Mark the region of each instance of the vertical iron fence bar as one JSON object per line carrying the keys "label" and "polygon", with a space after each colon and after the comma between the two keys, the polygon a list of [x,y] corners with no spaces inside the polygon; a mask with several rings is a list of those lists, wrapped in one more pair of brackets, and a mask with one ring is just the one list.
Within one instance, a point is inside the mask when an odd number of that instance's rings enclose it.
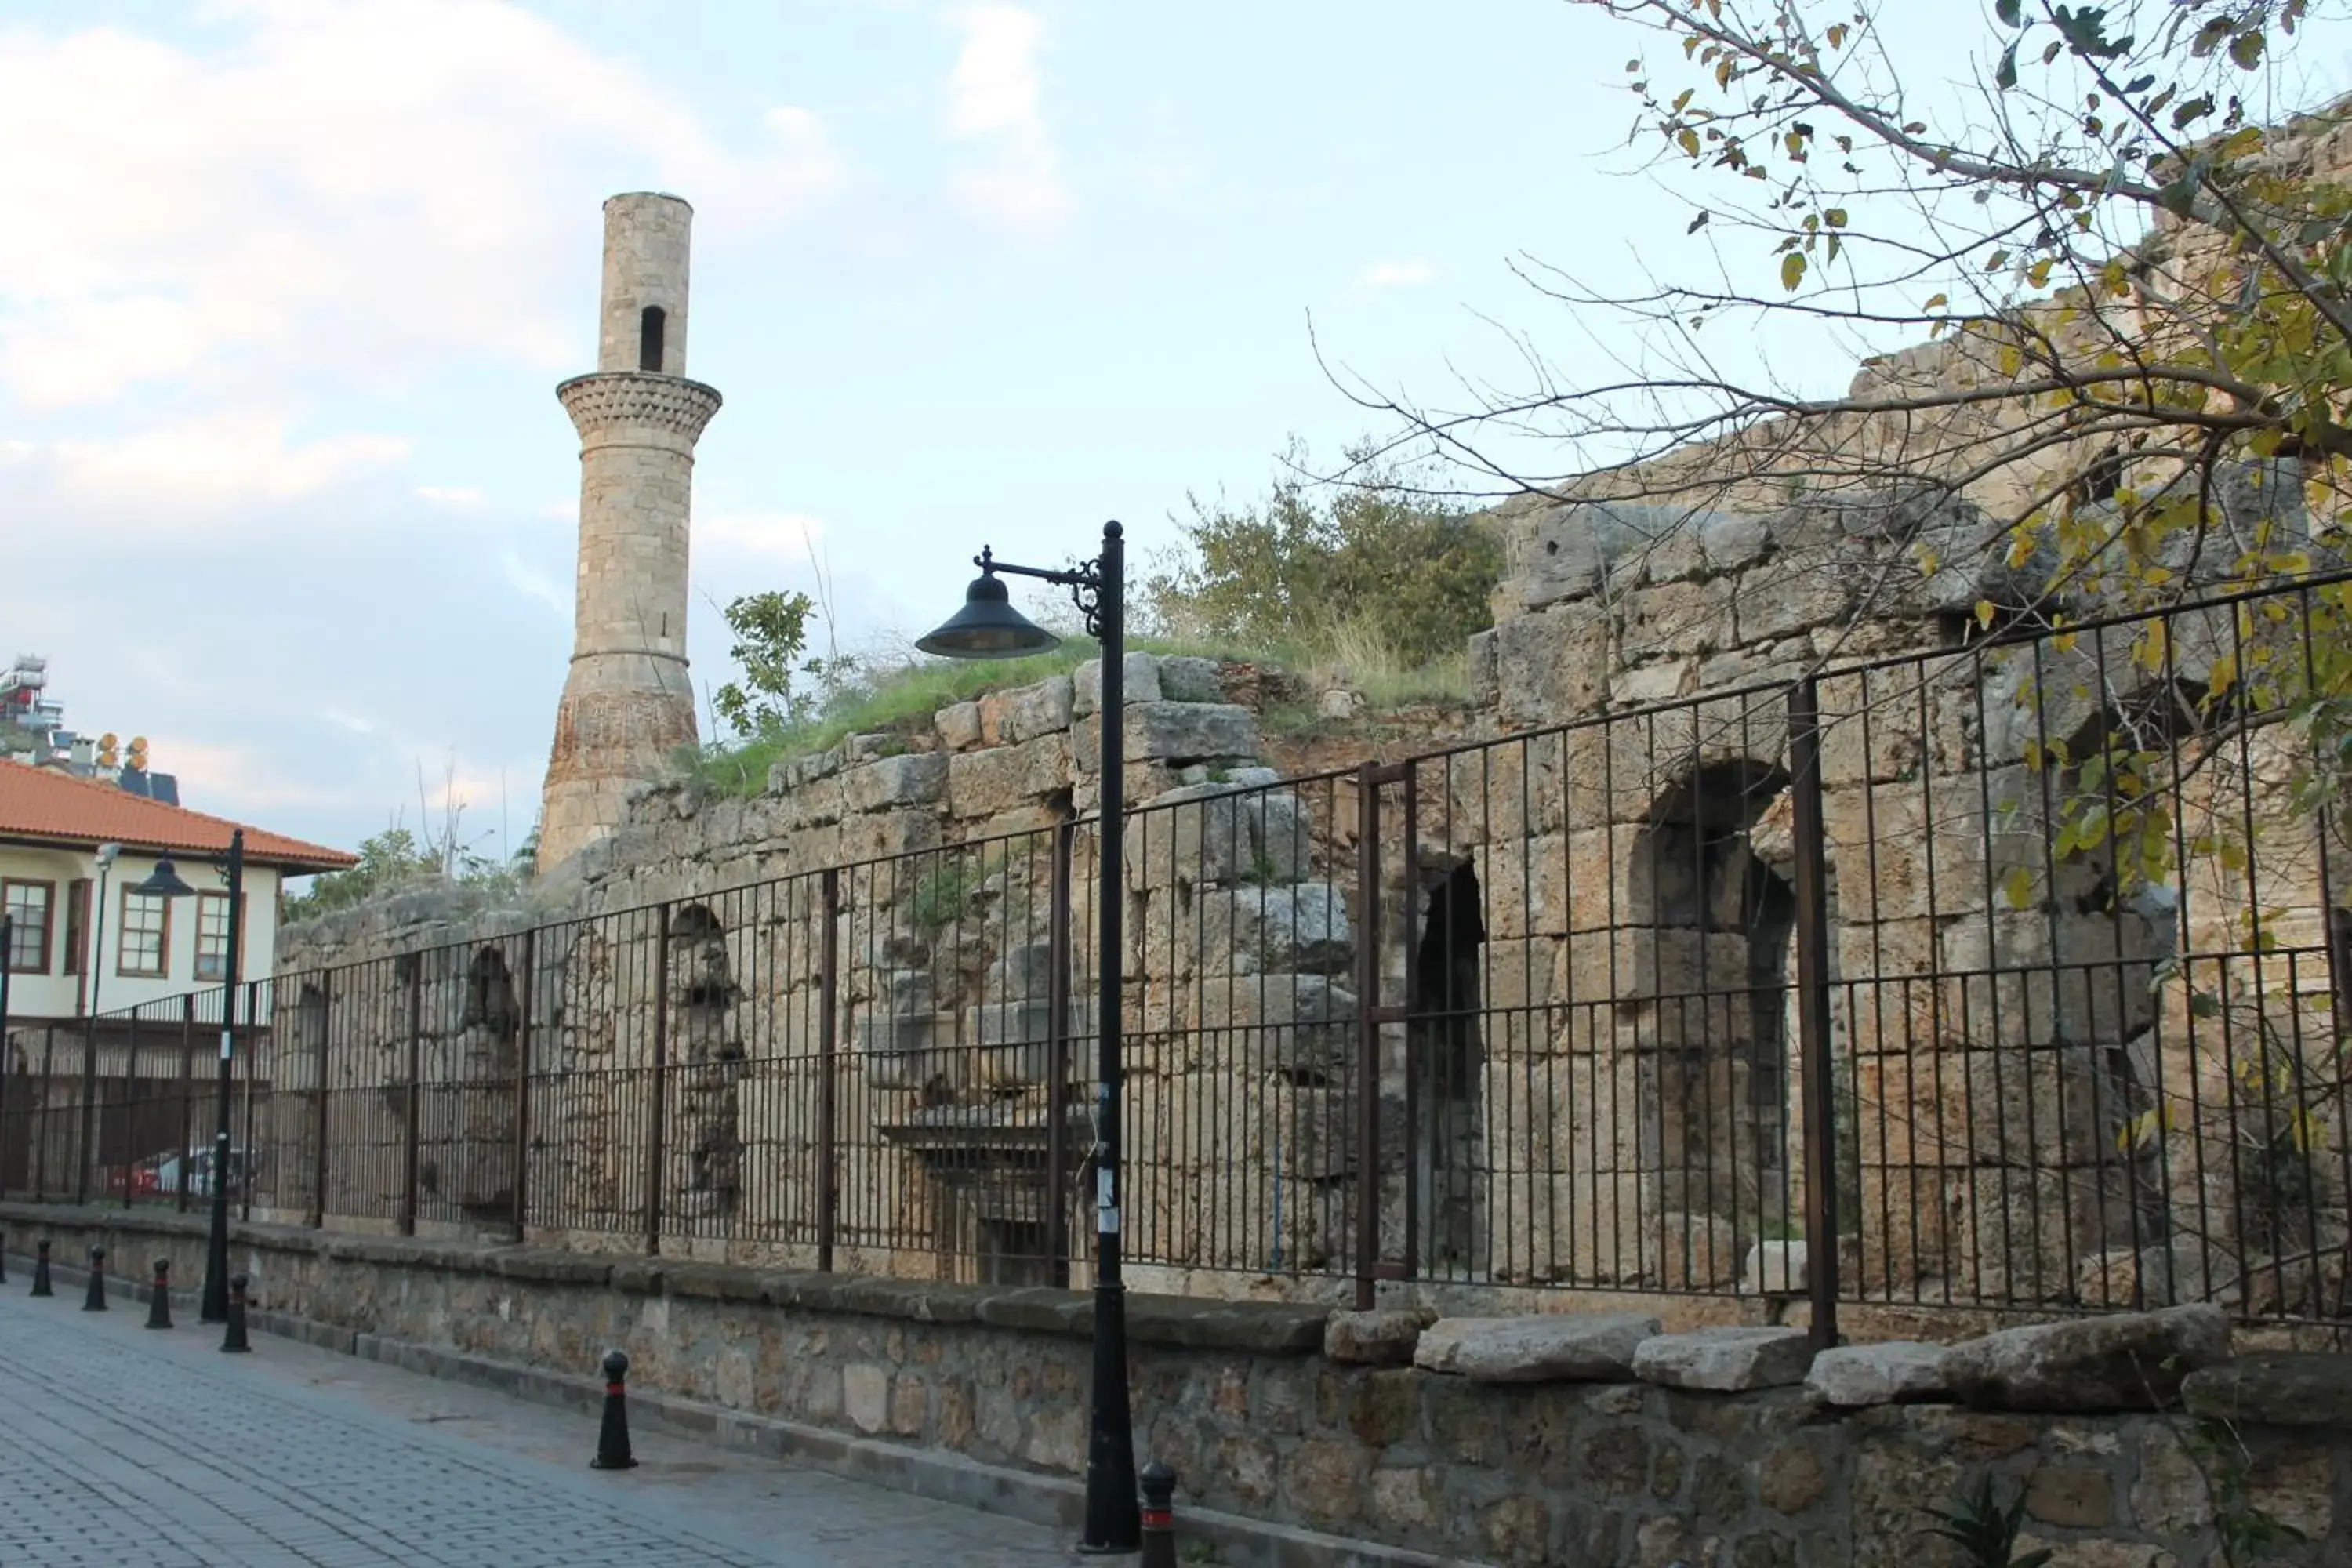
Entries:
{"label": "vertical iron fence bar", "polygon": [[36,1131],[33,1185],[34,1202],[45,1201],[47,1194],[47,1157],[54,1093],[54,1056],[55,1025],[45,1026],[44,1038],[40,1117]]}
{"label": "vertical iron fence bar", "polygon": [[1048,1030],[1045,1251],[1050,1263],[1050,1283],[1067,1289],[1070,1280],[1069,1204],[1067,1191],[1071,998],[1072,892],[1075,823],[1065,819],[1055,826],[1051,855],[1047,947]]}
{"label": "vertical iron fence bar", "polygon": [[[334,1016],[332,975],[321,975],[318,1013],[317,1079],[317,1100],[314,1115],[313,1175],[309,1222],[313,1228],[324,1228],[329,1181],[329,1147],[331,1038]],[[253,1151],[248,1138],[245,1160],[249,1166],[253,1162]]]}
{"label": "vertical iron fence bar", "polygon": [[85,1019],[84,1038],[84,1058],[75,1188],[77,1204],[86,1204],[89,1198],[89,1171],[94,1159],[97,1082],[97,1016],[93,1015]]}
{"label": "vertical iron fence bar", "polygon": [[121,1100],[122,1119],[122,1207],[128,1209],[132,1203],[133,1168],[133,1151],[138,1147],[133,1133],[140,1109],[136,1074],[139,1059],[140,1027],[144,1007],[134,1007],[129,1015],[127,1056]]}
{"label": "vertical iron fence bar", "polygon": [[[250,1221],[257,1152],[255,1146],[254,1129],[257,1045],[261,1032],[256,1022],[260,984],[248,981],[241,1014],[247,1033],[242,1050],[237,1052],[244,1059],[244,1105],[243,1172],[236,1184],[240,1197],[240,1218]],[[240,1157],[232,1150],[229,1172],[215,1172],[215,1181],[226,1181],[237,1170]],[[278,1110],[273,1109],[273,1125],[282,1130],[284,1124]],[[234,1035],[224,1019],[225,1037],[235,1046]],[[282,1055],[277,1060],[275,1070],[283,1077]],[[274,1026],[270,1037],[275,1038]]]}
{"label": "vertical iron fence bar", "polygon": [[7,1129],[5,1086],[14,1058],[13,1037],[7,1027],[10,1012],[14,944],[13,920],[5,911],[5,904],[0,904],[0,1197],[8,1193],[7,1177],[14,1168],[6,1152],[11,1148]]}
{"label": "vertical iron fence bar", "polygon": [[1358,980],[1357,1142],[1358,1202],[1354,1296],[1355,1309],[1369,1311],[1375,1304],[1380,1232],[1379,1110],[1380,1026],[1377,1017],[1380,991],[1380,921],[1379,765],[1368,762],[1358,770],[1358,868],[1360,917],[1357,955]]}
{"label": "vertical iron fence bar", "polygon": [[511,1186],[513,1238],[518,1245],[524,1240],[528,1205],[530,1077],[533,1038],[533,994],[536,989],[536,927],[523,932],[514,1079],[513,1134]]}
{"label": "vertical iron fence bar", "polygon": [[404,1146],[403,1152],[401,1227],[402,1235],[415,1236],[418,1218],[418,1186],[422,1111],[421,1098],[421,1059],[425,953],[419,952],[411,959],[406,1047]]}
{"label": "vertical iron fence bar", "polygon": [[181,1081],[179,1134],[173,1154],[176,1209],[184,1214],[188,1208],[189,1147],[193,1132],[195,996],[192,992],[182,996]]}
{"label": "vertical iron fence bar", "polygon": [[1839,1237],[1836,1233],[1833,1068],[1830,1058],[1831,1017],[1828,973],[1827,868],[1822,789],[1818,688],[1811,676],[1798,681],[1789,694],[1788,724],[1792,793],[1800,1047],[1805,1121],[1804,1145],[1808,1284],[1811,1306],[1811,1335],[1816,1349],[1837,1344]]}
{"label": "vertical iron fence bar", "polygon": [[[2329,847],[2335,827],[2326,795],[2318,805],[2315,823],[2317,885],[2326,921],[2326,942],[2329,977],[2329,1038],[2339,1061],[2345,1047],[2347,1027],[2346,984],[2352,982],[2338,926],[2336,883]],[[2312,637],[2310,590],[2306,587],[2300,595],[2298,623],[2300,627],[2306,689],[2319,689]],[[2352,1272],[2338,1272],[2333,1302],[2321,1300],[2318,1310],[2323,1316],[2341,1318],[2352,1295]],[[2336,1137],[2340,1190],[2352,1194],[2352,1139]],[[2315,1296],[2326,1296],[2326,1276],[2323,1261],[2314,1250]],[[2339,1079],[2336,1094],[2338,1128],[2344,1126],[2347,1085]],[[2171,638],[2167,638],[2168,662],[2172,657]],[[2175,808],[2176,832],[2180,813]]]}
{"label": "vertical iron fence bar", "polygon": [[665,902],[653,910],[659,925],[656,939],[654,985],[654,1022],[645,1204],[643,1226],[647,1255],[658,1255],[666,1156],[666,1093],[668,991],[669,987],[671,910]]}
{"label": "vertical iron fence bar", "polygon": [[816,1102],[818,1268],[822,1272],[833,1271],[838,1234],[839,1202],[837,1103],[838,997],[839,962],[837,924],[840,906],[839,871],[829,867],[822,873],[819,944],[819,1011]]}
{"label": "vertical iron fence bar", "polygon": [[[1403,1005],[1406,1019],[1402,1123],[1407,1154],[1404,1163],[1402,1266],[1405,1279],[1417,1277],[1423,1203],[1441,1191],[1452,1197],[1454,1172],[1440,1170],[1451,1146],[1453,1129],[1446,1117],[1431,1115],[1426,1152],[1430,1193],[1422,1193],[1423,1155],[1414,1133],[1424,1122],[1421,1079],[1425,1069],[1438,1078],[1427,1102],[1432,1109],[1449,1106],[1449,1085],[1444,1080],[1455,1022],[1448,1016],[1433,1030],[1425,1021],[1417,1029],[1412,1022],[1424,1002],[1420,986],[1416,924],[1422,897],[1418,860],[1419,812],[1418,767],[1408,762],[1402,768],[1402,841],[1400,864],[1404,879],[1400,949],[1403,961]],[[1366,931],[1360,940],[1377,952],[1381,935],[1376,929]],[[1415,1034],[1419,1034],[1423,1060],[1415,1062]]]}

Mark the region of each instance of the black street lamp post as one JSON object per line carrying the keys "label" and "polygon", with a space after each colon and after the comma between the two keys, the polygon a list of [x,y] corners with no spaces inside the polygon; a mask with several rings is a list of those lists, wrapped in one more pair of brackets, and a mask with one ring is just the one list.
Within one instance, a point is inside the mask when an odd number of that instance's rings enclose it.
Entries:
{"label": "black street lamp post", "polygon": [[975,560],[982,574],[970,584],[964,608],[915,646],[927,653],[961,658],[1013,658],[1051,649],[1060,640],[1011,607],[1000,574],[1038,579],[1067,588],[1101,650],[1098,709],[1101,739],[1097,983],[1098,1081],[1095,1150],[1097,1233],[1093,1340],[1093,1379],[1082,1553],[1124,1553],[1140,1551],[1141,1525],[1133,1445],[1120,1247],[1122,909],[1123,905],[1123,538],[1119,523],[1104,526],[1102,552],[1097,560],[1061,571],[1000,563],[986,548]]}
{"label": "black street lamp post", "polygon": [[[233,1079],[233,1046],[236,1024],[244,858],[244,832],[234,829],[226,857],[206,858],[225,874],[228,902],[224,973],[223,1018],[217,1065],[216,1130],[209,1178],[211,1206],[206,1266],[200,1303],[201,1322],[226,1322],[228,1316],[228,1188],[231,1173],[231,1129]],[[133,889],[143,895],[168,898],[187,897],[195,890],[177,875],[171,859],[159,859],[152,873]],[[182,1182],[187,1180],[184,1151],[181,1159]]]}

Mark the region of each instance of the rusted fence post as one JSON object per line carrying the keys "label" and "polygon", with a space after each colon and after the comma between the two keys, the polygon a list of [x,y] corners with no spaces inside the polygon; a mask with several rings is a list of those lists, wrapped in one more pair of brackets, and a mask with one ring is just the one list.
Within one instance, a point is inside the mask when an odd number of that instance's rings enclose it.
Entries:
{"label": "rusted fence post", "polygon": [[1788,706],[1795,881],[1797,969],[1805,1183],[1807,1283],[1811,1302],[1811,1336],[1816,1348],[1830,1348],[1837,1343],[1840,1239],[1836,1228],[1834,1067],[1829,1055],[1832,1018],[1828,960],[1827,860],[1822,791],[1818,684],[1809,676],[1791,687]]}
{"label": "rusted fence post", "polygon": [[834,1268],[838,1232],[839,1194],[837,1106],[838,1000],[838,921],[840,895],[838,868],[826,868],[821,878],[819,1008],[820,1013],[817,1103],[816,1108],[818,1269],[829,1272]]}
{"label": "rusted fence post", "polygon": [[35,1131],[36,1145],[33,1159],[33,1195],[36,1202],[46,1201],[47,1190],[48,1135],[52,1114],[55,1028],[53,1025],[45,1027],[41,1076],[41,1100],[38,1121]]}
{"label": "rusted fence post", "polygon": [[512,1196],[514,1241],[523,1242],[528,1211],[529,1148],[530,1125],[530,1100],[533,1037],[533,997],[536,975],[536,927],[524,932],[514,1081]]}
{"label": "rusted fence post", "polygon": [[1072,821],[1057,823],[1053,839],[1048,931],[1048,1088],[1045,1194],[1046,1254],[1050,1261],[1050,1281],[1055,1288],[1068,1289],[1070,1279],[1070,1215],[1068,1131],[1070,1102],[1073,918],[1072,884],[1076,826]]}
{"label": "rusted fence post", "polygon": [[1375,1306],[1380,1247],[1381,1190],[1380,1151],[1380,847],[1379,795],[1383,769],[1370,761],[1358,770],[1358,901],[1357,964],[1358,1016],[1356,1163],[1358,1194],[1354,1306],[1367,1311]]}
{"label": "rusted fence post", "polygon": [[[260,1041],[266,1037],[275,1041],[275,993],[273,988],[272,1024],[267,1030],[256,1021],[261,1016],[257,1007],[261,982],[247,982],[241,1012],[246,1036],[241,1053],[244,1059],[243,1130],[242,1170],[238,1170],[240,1159],[233,1150],[232,1169],[238,1175],[240,1218],[250,1221],[258,1153],[254,1138],[257,1058]],[[273,1127],[282,1129],[284,1124],[276,1108],[272,1110]],[[278,1070],[282,1071],[282,1058],[278,1058]]]}
{"label": "rusted fence post", "polygon": [[12,919],[0,905],[0,1196],[8,1192],[7,1179],[14,1167],[7,1152],[11,1147],[9,1137],[8,1103],[5,1089],[14,1051],[6,1023],[10,1015],[14,940]]}
{"label": "rusted fence post", "polygon": [[132,1151],[137,1147],[135,1134],[139,1103],[137,1089],[142,1008],[134,1008],[129,1016],[126,1065],[121,1100],[122,1113],[122,1208],[131,1207],[135,1173]]}
{"label": "rusted fence post", "polygon": [[[309,1222],[312,1228],[323,1228],[327,1207],[330,1170],[329,1152],[331,1040],[333,1018],[333,975],[321,973],[318,1017],[319,1037],[317,1048],[317,1098],[314,1114],[314,1162]],[[243,1155],[246,1165],[251,1165],[255,1154],[249,1141]]]}
{"label": "rusted fence post", "polygon": [[655,1000],[649,1120],[643,1223],[646,1253],[658,1254],[666,1157],[666,1086],[671,918],[670,905],[663,903],[654,910],[659,924],[654,982]]}
{"label": "rusted fence post", "polygon": [[425,953],[415,954],[411,957],[406,1054],[404,1146],[403,1151],[401,1229],[404,1236],[415,1235],[418,1214],[418,1181],[421,1136],[421,1051]]}
{"label": "rusted fence post", "polygon": [[77,1204],[88,1203],[91,1166],[95,1160],[97,1128],[97,1017],[93,1015],[85,1018],[84,1037],[84,1058],[75,1188]]}
{"label": "rusted fence post", "polygon": [[173,1152],[175,1208],[184,1214],[188,1209],[190,1162],[187,1156],[193,1133],[195,997],[192,992],[182,997],[180,1124],[178,1137]]}

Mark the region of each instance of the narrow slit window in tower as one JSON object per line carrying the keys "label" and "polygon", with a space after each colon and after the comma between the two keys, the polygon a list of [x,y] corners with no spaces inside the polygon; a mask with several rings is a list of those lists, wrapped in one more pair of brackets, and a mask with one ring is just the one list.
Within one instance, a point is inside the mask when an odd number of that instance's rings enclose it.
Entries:
{"label": "narrow slit window in tower", "polygon": [[666,313],[660,306],[646,306],[641,313],[640,349],[640,371],[658,374],[663,369]]}

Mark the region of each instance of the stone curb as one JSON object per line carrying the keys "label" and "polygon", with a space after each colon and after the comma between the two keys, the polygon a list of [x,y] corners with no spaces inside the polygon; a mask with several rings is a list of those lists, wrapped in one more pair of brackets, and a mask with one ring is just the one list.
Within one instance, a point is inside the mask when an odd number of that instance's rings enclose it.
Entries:
{"label": "stone curb", "polygon": [[[527,1246],[486,1246],[425,1238],[364,1236],[233,1219],[230,1241],[293,1254],[402,1268],[415,1267],[571,1287],[737,1301],[921,1322],[981,1322],[995,1327],[1091,1338],[1092,1293],[1040,1287],[1012,1288],[889,1279],[619,1254],[585,1254]],[[1330,1309],[1296,1304],[1238,1302],[1134,1293],[1128,1297],[1128,1333],[1131,1342],[1264,1354],[1319,1355]],[[0,1201],[0,1224],[14,1236],[18,1226],[58,1226],[117,1233],[203,1237],[209,1226],[203,1213],[42,1205]]]}
{"label": "stone curb", "polygon": [[[918,1448],[633,1388],[628,1395],[632,1422],[669,1436],[712,1443],[932,1500],[1014,1519],[1048,1529],[1075,1531],[1082,1521],[1084,1491],[1078,1480],[989,1465],[944,1452]],[[248,1329],[436,1379],[468,1384],[530,1403],[592,1415],[601,1409],[604,1384],[597,1379],[419,1344],[413,1341],[344,1329],[278,1310],[248,1310]],[[1232,1568],[1445,1568],[1464,1562],[1210,1510],[1178,1508],[1179,1540],[1205,1542]],[[52,1273],[60,1287],[86,1287],[87,1272],[52,1258]],[[173,1284],[173,1310],[196,1311],[199,1290]],[[34,1255],[18,1251],[12,1237],[5,1258],[12,1272],[21,1264],[28,1278]],[[144,1303],[150,1286],[121,1281],[120,1296]],[[119,1283],[110,1275],[110,1300]]]}

